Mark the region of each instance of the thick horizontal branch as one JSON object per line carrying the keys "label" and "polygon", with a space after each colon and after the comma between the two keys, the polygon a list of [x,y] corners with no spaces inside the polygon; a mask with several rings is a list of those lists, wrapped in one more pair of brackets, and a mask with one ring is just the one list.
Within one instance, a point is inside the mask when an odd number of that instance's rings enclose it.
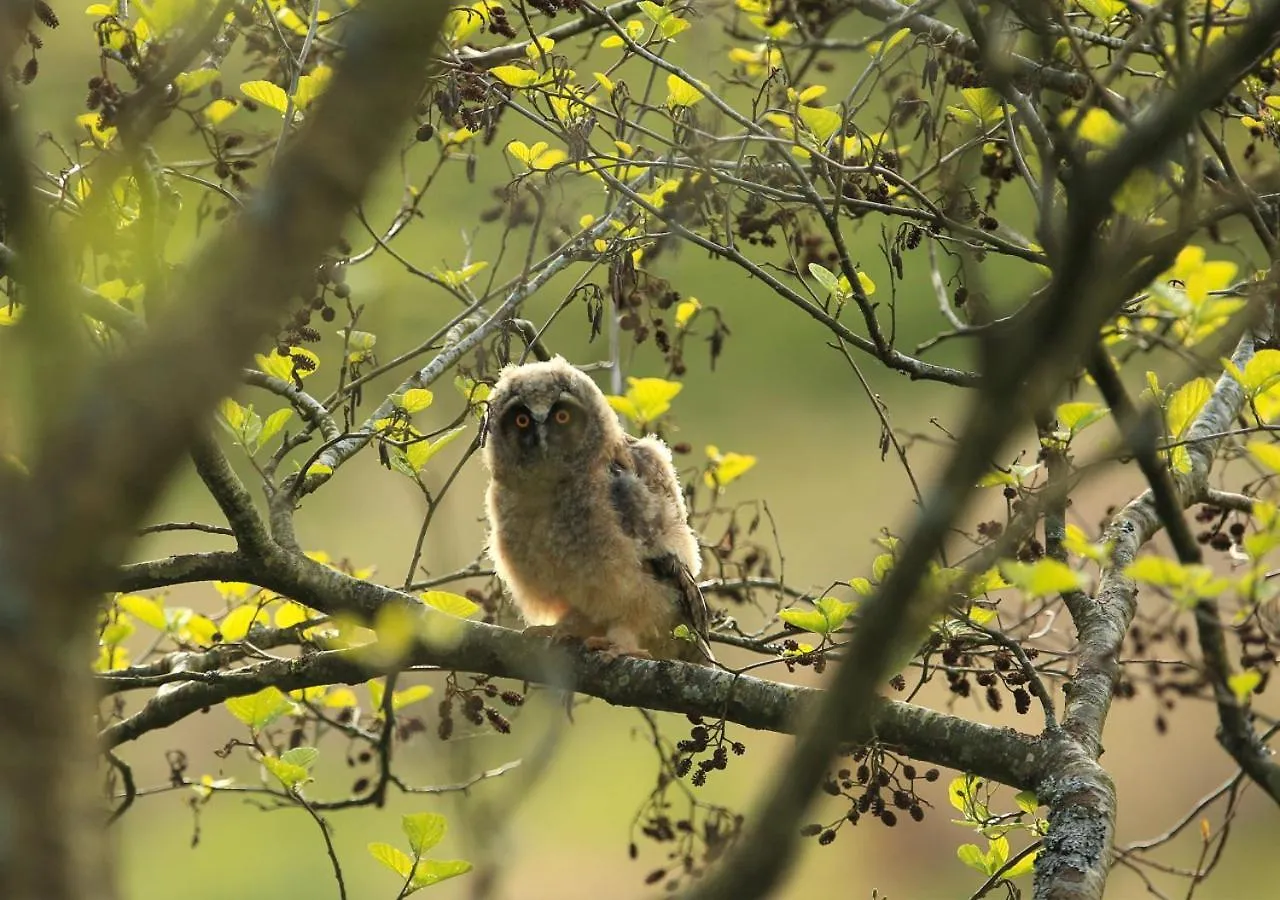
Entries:
{"label": "thick horizontal branch", "polygon": [[[421,646],[402,665],[470,672],[566,687],[615,705],[719,718],[758,730],[791,733],[803,727],[821,691],[679,662],[610,657],[586,651],[549,652],[546,644],[505,628],[476,623],[456,623],[462,627],[459,641],[451,646]],[[1049,748],[1042,741],[1007,728],[996,728],[902,702],[880,700],[868,731],[846,730],[845,738],[853,743],[874,739],[918,760],[976,774],[1018,788],[1035,788]],[[359,649],[313,653],[289,660],[273,660],[222,673],[209,673],[203,681],[182,684],[152,698],[138,713],[101,731],[103,747],[112,748],[154,730],[169,727],[189,715],[228,699],[273,687],[286,691],[317,685],[360,683],[380,673],[362,661]]]}

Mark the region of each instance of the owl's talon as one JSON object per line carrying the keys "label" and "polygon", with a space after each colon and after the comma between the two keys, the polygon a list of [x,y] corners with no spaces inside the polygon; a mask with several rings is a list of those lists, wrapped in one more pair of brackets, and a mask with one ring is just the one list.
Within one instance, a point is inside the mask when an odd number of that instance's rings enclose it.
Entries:
{"label": "owl's talon", "polygon": [[605,636],[595,636],[586,638],[583,645],[589,650],[593,650],[602,654],[612,662],[620,657],[627,657],[647,659],[653,659],[653,655],[649,650],[639,647],[621,644]]}

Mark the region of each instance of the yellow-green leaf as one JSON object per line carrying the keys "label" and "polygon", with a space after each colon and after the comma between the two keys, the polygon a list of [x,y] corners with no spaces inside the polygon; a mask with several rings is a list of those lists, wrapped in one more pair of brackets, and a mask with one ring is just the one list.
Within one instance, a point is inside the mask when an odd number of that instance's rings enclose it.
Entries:
{"label": "yellow-green leaf", "polygon": [[261,761],[263,765],[287,790],[291,790],[308,779],[308,772],[305,767],[289,763],[277,757],[268,755],[263,757]]}
{"label": "yellow-green leaf", "polygon": [[1186,383],[1176,390],[1170,399],[1166,411],[1166,417],[1170,434],[1176,437],[1181,437],[1211,396],[1213,384],[1208,378],[1197,378]]}
{"label": "yellow-green leaf", "polygon": [[674,317],[674,322],[677,328],[684,328],[702,307],[697,298],[691,297],[682,301],[677,305]]}
{"label": "yellow-green leaf", "polygon": [[822,107],[802,106],[797,109],[798,116],[808,129],[817,139],[823,145],[838,131],[843,127],[843,120],[838,107]]}
{"label": "yellow-green leaf", "polygon": [[1223,360],[1224,365],[1242,385],[1251,396],[1261,393],[1280,381],[1280,350],[1270,349],[1261,349],[1248,362],[1242,373],[1228,358]]}
{"label": "yellow-green leaf", "polygon": [[1250,668],[1228,677],[1228,685],[1239,703],[1244,704],[1249,698],[1252,693],[1262,682],[1262,674],[1258,669]]}
{"label": "yellow-green leaf", "polygon": [[411,414],[416,413],[427,408],[432,404],[434,397],[430,390],[423,388],[414,388],[405,391],[401,398],[400,403],[405,412]]}
{"label": "yellow-green leaf", "polygon": [[190,96],[196,93],[204,87],[218,78],[221,73],[215,68],[203,68],[188,72],[182,72],[174,78],[174,85],[183,97]]}
{"label": "yellow-green leaf", "polygon": [[208,103],[201,111],[201,116],[208,125],[215,127],[221,123],[239,108],[239,104],[234,99],[221,98]]}
{"label": "yellow-green leaf", "polygon": [[704,98],[703,93],[694,86],[679,76],[672,73],[667,76],[666,81],[668,92],[666,104],[669,108],[691,106]]}
{"label": "yellow-green leaf", "polygon": [[317,67],[309,74],[299,77],[297,90],[294,95],[295,106],[300,109],[305,110],[320,96],[327,87],[333,75],[333,69],[328,66],[322,65]]}
{"label": "yellow-green leaf", "polygon": [[710,461],[710,466],[704,477],[707,487],[714,489],[723,488],[753,468],[757,461],[756,456],[731,452],[722,453],[713,445],[708,445],[706,451]]}
{"label": "yellow-green leaf", "polygon": [[1037,848],[1019,859],[1018,862],[1006,869],[1003,877],[1007,879],[1012,880],[1031,874],[1034,870],[1035,862],[1041,848]]}
{"label": "yellow-green leaf", "polygon": [[219,630],[225,642],[234,642],[243,640],[254,625],[265,625],[268,620],[267,612],[255,604],[246,604],[230,611],[219,623]]}
{"label": "yellow-green leaf", "polygon": [[282,88],[268,81],[262,80],[243,82],[240,87],[242,93],[265,106],[275,110],[283,115],[288,107],[288,95]]}
{"label": "yellow-green leaf", "polygon": [[1059,423],[1073,436],[1107,415],[1109,410],[1100,404],[1088,402],[1069,402],[1057,406],[1056,417]]}
{"label": "yellow-green leaf", "polygon": [[446,614],[465,619],[474,616],[481,610],[480,606],[464,596],[452,592],[432,590],[420,594],[420,599],[427,605]]}
{"label": "yellow-green leaf", "polygon": [[428,685],[415,685],[400,691],[394,692],[392,698],[392,706],[394,711],[428,698],[434,693],[434,688]]}
{"label": "yellow-green leaf", "polygon": [[465,426],[459,426],[440,435],[433,441],[424,438],[411,444],[405,448],[405,455],[406,459],[415,472],[420,472],[437,453],[452,442],[465,430]]}
{"label": "yellow-green leaf", "polygon": [[146,625],[161,631],[166,630],[168,625],[162,605],[155,599],[140,595],[123,595],[116,598],[115,604]]}
{"label": "yellow-green leaf", "polygon": [[957,857],[961,862],[983,874],[988,875],[985,858],[985,854],[977,845],[966,843],[957,847]]}
{"label": "yellow-green leaf", "polygon": [[277,628],[289,628],[306,621],[309,617],[307,610],[303,605],[289,601],[282,604],[275,614],[274,623]]}
{"label": "yellow-green leaf", "polygon": [[1097,107],[1091,107],[1081,117],[1078,109],[1070,109],[1061,114],[1059,120],[1062,127],[1067,127],[1079,120],[1077,133],[1080,138],[1100,147],[1109,148],[1118,143],[1124,132],[1123,126],[1107,111]]}
{"label": "yellow-green leaf", "polygon": [[264,445],[280,432],[291,417],[294,412],[291,408],[286,407],[275,412],[267,417],[258,436],[257,443],[259,447]]}
{"label": "yellow-green leaf", "polygon": [[503,65],[489,69],[490,74],[509,86],[520,88],[528,87],[539,80],[541,74],[531,69],[514,65]]}
{"label": "yellow-green leaf", "polygon": [[383,842],[370,842],[368,846],[369,851],[374,858],[397,874],[403,879],[407,879],[414,868],[414,861],[400,849]]}
{"label": "yellow-green leaf", "polygon": [[822,634],[826,633],[830,630],[827,618],[823,613],[817,610],[807,610],[796,608],[790,608],[779,611],[778,617],[783,621],[801,630],[808,632]]}
{"label": "yellow-green leaf", "polygon": [[275,687],[269,687],[255,694],[230,698],[225,701],[225,706],[235,717],[255,731],[261,730],[292,709],[292,703],[287,696]]}
{"label": "yellow-green leaf", "polygon": [[629,377],[627,391],[624,397],[611,396],[607,398],[612,408],[619,412],[638,425],[645,425],[653,422],[670,408],[670,402],[683,388],[683,383],[657,378],[639,378]]}
{"label": "yellow-green leaf", "polygon": [[417,890],[466,873],[472,870],[472,864],[462,860],[420,860],[411,883],[412,890]]}
{"label": "yellow-green leaf", "polygon": [[1265,467],[1276,473],[1280,473],[1280,446],[1272,442],[1261,440],[1251,440],[1246,446],[1247,451]]}
{"label": "yellow-green leaf", "polygon": [[420,813],[402,816],[402,828],[409,841],[409,845],[415,856],[420,856],[431,850],[443,839],[446,829],[446,821],[444,816],[432,813]]}
{"label": "yellow-green leaf", "polygon": [[1081,589],[1082,582],[1079,574],[1060,561],[1047,557],[1030,564],[1011,561],[1001,564],[1001,571],[1005,579],[1011,584],[1021,589],[1030,597],[1038,597]]}

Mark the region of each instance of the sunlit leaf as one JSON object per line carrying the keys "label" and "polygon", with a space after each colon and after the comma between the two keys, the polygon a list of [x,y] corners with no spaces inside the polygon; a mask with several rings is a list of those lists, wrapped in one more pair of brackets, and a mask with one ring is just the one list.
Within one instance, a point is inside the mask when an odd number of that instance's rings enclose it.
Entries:
{"label": "sunlit leaf", "polygon": [[708,445],[706,451],[709,461],[709,467],[703,478],[709,488],[720,489],[730,484],[755,466],[757,460],[756,456],[731,452],[722,452],[713,445]]}
{"label": "sunlit leaf", "polygon": [[293,705],[289,698],[275,687],[269,687],[257,693],[245,696],[229,698],[225,702],[225,706],[235,717],[255,731],[261,730],[291,710]]}
{"label": "sunlit leaf", "polygon": [[381,842],[370,842],[368,846],[369,851],[376,860],[389,868],[403,879],[407,879],[414,868],[414,861],[403,851],[392,845]]}
{"label": "sunlit leaf", "polygon": [[1250,668],[1238,673],[1230,675],[1227,680],[1229,686],[1239,703],[1245,704],[1253,692],[1262,682],[1262,674],[1258,669]]}
{"label": "sunlit leaf", "polygon": [[261,104],[275,110],[283,115],[288,107],[288,94],[279,86],[264,80],[243,82],[240,87],[242,93]]}
{"label": "sunlit leaf", "polygon": [[697,313],[702,307],[698,299],[693,297],[689,297],[682,301],[677,305],[674,317],[674,322],[677,328],[685,328],[689,322]]}
{"label": "sunlit leaf", "polygon": [[683,383],[657,378],[642,378],[628,377],[628,390],[623,397],[609,396],[607,399],[613,409],[625,416],[637,425],[645,425],[653,422],[670,409],[671,400],[683,389]]}
{"label": "sunlit leaf", "polygon": [[469,872],[473,867],[471,863],[463,860],[421,860],[411,882],[411,888],[415,890],[431,886],[440,882]]}
{"label": "sunlit leaf", "polygon": [[797,111],[798,116],[808,129],[817,139],[819,143],[824,144],[843,127],[843,119],[838,107],[822,107],[800,106]]}
{"label": "sunlit leaf", "polygon": [[1056,417],[1059,423],[1073,436],[1106,416],[1110,411],[1101,404],[1086,402],[1070,402],[1061,404],[1056,408]]}
{"label": "sunlit leaf", "polygon": [[522,66],[510,65],[502,65],[489,69],[490,74],[504,83],[512,87],[521,88],[527,87],[540,80],[542,76],[536,71]]}
{"label": "sunlit leaf", "polygon": [[432,813],[419,813],[402,816],[402,828],[409,841],[410,847],[415,856],[420,856],[431,850],[443,839],[446,829],[446,821],[444,816]]}
{"label": "sunlit leaf", "polygon": [[1007,561],[1001,564],[1001,571],[1005,579],[1012,585],[1021,589],[1030,597],[1040,597],[1084,588],[1080,574],[1058,560],[1046,557],[1033,563],[1024,563],[1013,561]]}
{"label": "sunlit leaf", "polygon": [[691,106],[703,99],[703,93],[694,86],[679,76],[673,73],[667,75],[666,82],[668,90],[666,105],[671,108]]}
{"label": "sunlit leaf", "polygon": [[168,624],[162,605],[156,599],[146,596],[129,594],[120,596],[115,599],[115,604],[143,623],[155,629],[162,631],[167,630]]}
{"label": "sunlit leaf", "polygon": [[421,594],[420,599],[427,605],[446,614],[461,618],[470,618],[481,611],[481,607],[466,597],[458,594],[446,591],[430,590]]}

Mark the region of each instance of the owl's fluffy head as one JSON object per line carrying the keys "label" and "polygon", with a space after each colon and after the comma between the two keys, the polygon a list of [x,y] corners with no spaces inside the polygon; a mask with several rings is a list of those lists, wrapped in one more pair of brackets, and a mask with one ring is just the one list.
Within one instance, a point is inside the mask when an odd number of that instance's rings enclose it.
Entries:
{"label": "owl's fluffy head", "polygon": [[616,417],[596,383],[559,356],[547,361],[504,367],[488,401],[485,459],[494,475],[546,474],[557,469],[580,471],[595,463],[606,463],[623,436]]}

